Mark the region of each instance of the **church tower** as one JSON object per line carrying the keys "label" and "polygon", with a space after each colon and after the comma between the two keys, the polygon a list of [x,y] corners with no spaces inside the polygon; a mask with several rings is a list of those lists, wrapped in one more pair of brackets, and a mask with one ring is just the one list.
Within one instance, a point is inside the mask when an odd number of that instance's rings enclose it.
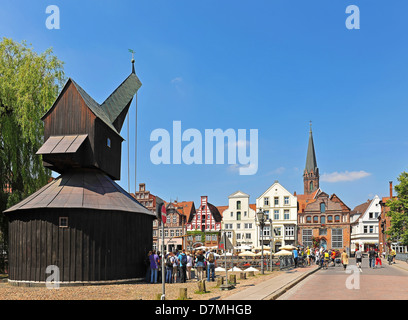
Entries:
{"label": "church tower", "polygon": [[319,187],[319,170],[317,164],[314,146],[313,139],[311,124],[310,125],[309,140],[307,153],[306,164],[303,177],[304,183],[304,194],[310,194],[316,191]]}

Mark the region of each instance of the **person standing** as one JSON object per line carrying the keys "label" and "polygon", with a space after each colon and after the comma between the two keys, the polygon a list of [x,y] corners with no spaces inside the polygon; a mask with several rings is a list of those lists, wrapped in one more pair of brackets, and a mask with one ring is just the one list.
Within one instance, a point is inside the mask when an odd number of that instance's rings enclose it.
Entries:
{"label": "person standing", "polygon": [[197,268],[197,280],[199,281],[203,280],[203,272],[205,265],[205,257],[202,250],[198,251],[195,262],[196,270]]}
{"label": "person standing", "polygon": [[214,253],[210,251],[207,257],[207,281],[210,282],[210,277],[212,281],[215,281],[215,268],[216,258]]}
{"label": "person standing", "polygon": [[173,282],[176,283],[180,278],[178,271],[179,269],[179,261],[177,256],[174,252],[172,256],[173,258],[173,270],[172,274],[173,278]]}
{"label": "person standing", "polygon": [[166,272],[165,277],[165,282],[168,283],[172,283],[173,277],[172,278],[173,269],[173,265],[174,259],[173,254],[171,251],[167,256],[165,262],[165,268]]}
{"label": "person standing", "polygon": [[187,277],[186,273],[187,265],[187,256],[185,250],[184,248],[179,256],[180,264],[180,281],[181,283],[185,283],[186,281],[186,277]]}
{"label": "person standing", "polygon": [[343,253],[341,255],[341,262],[343,265],[344,270],[346,270],[348,263],[348,255],[346,251],[347,250],[343,250]]}
{"label": "person standing", "polygon": [[191,280],[191,271],[193,264],[193,259],[191,254],[189,253],[187,253],[187,279],[190,280]]}
{"label": "person standing", "polygon": [[155,251],[156,250],[153,250],[151,255],[149,256],[150,262],[151,276],[150,283],[157,283],[158,269],[159,262],[159,258]]}

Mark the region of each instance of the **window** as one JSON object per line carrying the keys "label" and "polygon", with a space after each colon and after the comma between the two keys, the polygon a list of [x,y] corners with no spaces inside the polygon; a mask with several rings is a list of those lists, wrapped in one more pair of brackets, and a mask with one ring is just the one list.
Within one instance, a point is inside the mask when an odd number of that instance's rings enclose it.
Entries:
{"label": "window", "polygon": [[319,231],[319,236],[326,236],[327,234],[327,228],[320,228]]}
{"label": "window", "polygon": [[251,233],[246,233],[245,235],[245,239],[251,239]]}
{"label": "window", "polygon": [[325,207],[325,203],[321,202],[323,203],[320,203],[320,212],[323,213],[327,210],[324,209],[326,209]]}
{"label": "window", "polygon": [[303,229],[302,232],[302,240],[303,244],[306,248],[306,246],[312,247],[313,244],[312,239],[312,229]]}
{"label": "window", "polygon": [[241,201],[237,201],[236,206],[237,206],[237,210],[241,210]]}
{"label": "window", "polygon": [[334,222],[333,221],[333,216],[329,215],[327,218],[327,222],[330,223]]}
{"label": "window", "polygon": [[111,148],[111,142],[110,138],[107,138],[107,147]]}
{"label": "window", "polygon": [[284,205],[289,205],[289,198],[290,197],[286,196],[284,198]]}
{"label": "window", "polygon": [[369,228],[369,233],[374,233],[374,226],[370,225]]}
{"label": "window", "polygon": [[264,200],[264,204],[265,206],[269,206],[269,197],[265,197]]}
{"label": "window", "polygon": [[307,216],[306,219],[306,223],[311,223],[312,222],[311,217],[312,216]]}
{"label": "window", "polygon": [[318,223],[318,216],[313,216],[313,223]]}
{"label": "window", "polygon": [[294,236],[294,232],[295,228],[294,226],[286,226],[285,229],[285,236],[288,237],[292,237]]}
{"label": "window", "polygon": [[206,234],[205,239],[207,241],[211,241],[211,234]]}
{"label": "window", "polygon": [[174,229],[170,230],[170,236],[173,237],[174,237],[174,230],[172,230]]}
{"label": "window", "polygon": [[332,229],[332,248],[342,248],[343,246],[343,230],[339,228],[337,229]]}
{"label": "window", "polygon": [[264,211],[265,215],[265,220],[269,220],[269,210],[266,210]]}
{"label": "window", "polygon": [[240,229],[241,224],[239,223],[238,222],[236,228],[239,229]]}
{"label": "window", "polygon": [[313,191],[313,181],[310,181],[309,186],[309,191]]}
{"label": "window", "polygon": [[274,204],[275,206],[279,206],[279,197],[274,197]]}
{"label": "window", "polygon": [[168,238],[168,230],[165,230],[164,234],[166,238],[167,236]]}
{"label": "window", "polygon": [[233,212],[230,212],[230,217],[233,217]]}
{"label": "window", "polygon": [[239,211],[237,211],[237,216],[236,220],[241,220],[241,212]]}
{"label": "window", "polygon": [[233,232],[229,231],[226,233],[228,238],[231,239],[232,237],[232,233]]}
{"label": "window", "polygon": [[284,220],[289,220],[290,218],[289,210],[284,210]]}
{"label": "window", "polygon": [[274,210],[274,220],[279,220],[279,210]]}
{"label": "window", "polygon": [[270,237],[270,228],[269,226],[265,226],[263,230],[263,237]]}
{"label": "window", "polygon": [[244,226],[245,229],[252,229],[252,223],[245,223]]}
{"label": "window", "polygon": [[59,220],[59,227],[63,228],[67,228],[68,226],[68,217],[60,217]]}
{"label": "window", "polygon": [[241,240],[241,234],[239,233],[236,234],[236,239],[239,240]]}
{"label": "window", "polygon": [[364,226],[364,233],[368,233],[368,226]]}
{"label": "window", "polygon": [[276,227],[278,228],[274,228],[274,235],[277,236],[281,236],[281,227]]}
{"label": "window", "polygon": [[325,224],[326,222],[326,217],[325,216],[321,216],[320,218],[320,222],[321,224]]}
{"label": "window", "polygon": [[336,215],[335,218],[335,222],[340,222],[340,215]]}
{"label": "window", "polygon": [[177,223],[177,216],[175,215],[173,215],[173,223]]}

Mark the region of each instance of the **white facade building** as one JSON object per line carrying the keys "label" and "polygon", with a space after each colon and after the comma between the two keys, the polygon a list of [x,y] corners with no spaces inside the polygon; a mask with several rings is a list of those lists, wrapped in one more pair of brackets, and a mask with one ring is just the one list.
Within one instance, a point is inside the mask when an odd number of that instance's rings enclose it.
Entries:
{"label": "white facade building", "polygon": [[373,199],[366,202],[354,208],[350,215],[351,229],[351,250],[355,250],[357,248],[357,244],[362,251],[366,251],[370,247],[374,246],[378,246],[379,232],[379,226],[378,217],[381,212],[380,198],[376,195]]}
{"label": "white facade building", "polygon": [[229,207],[223,211],[222,225],[222,229],[226,231],[227,236],[234,247],[244,245],[254,247],[257,240],[256,235],[255,212],[255,204],[251,205],[249,203],[249,195],[241,191],[237,191],[229,196]]}
{"label": "white facade building", "polygon": [[[265,225],[263,238],[260,237],[257,245],[261,245],[261,240],[265,244],[269,244],[272,240],[272,250],[278,251],[281,246],[290,244],[295,245],[296,243],[297,227],[297,197],[284,188],[277,180],[263,194],[256,199],[256,209],[262,208],[267,215],[267,220]],[[270,235],[271,223],[272,225],[273,233]]]}

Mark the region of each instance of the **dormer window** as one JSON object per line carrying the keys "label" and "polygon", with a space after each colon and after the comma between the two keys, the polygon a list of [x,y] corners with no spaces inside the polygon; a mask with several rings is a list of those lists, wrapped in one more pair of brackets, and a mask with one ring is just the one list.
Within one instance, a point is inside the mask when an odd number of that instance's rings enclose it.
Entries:
{"label": "dormer window", "polygon": [[110,138],[107,138],[107,147],[111,148],[111,142]]}
{"label": "dormer window", "polygon": [[326,209],[325,207],[325,203],[321,202],[323,203],[320,203],[320,212],[323,213],[327,210],[324,209]]}

